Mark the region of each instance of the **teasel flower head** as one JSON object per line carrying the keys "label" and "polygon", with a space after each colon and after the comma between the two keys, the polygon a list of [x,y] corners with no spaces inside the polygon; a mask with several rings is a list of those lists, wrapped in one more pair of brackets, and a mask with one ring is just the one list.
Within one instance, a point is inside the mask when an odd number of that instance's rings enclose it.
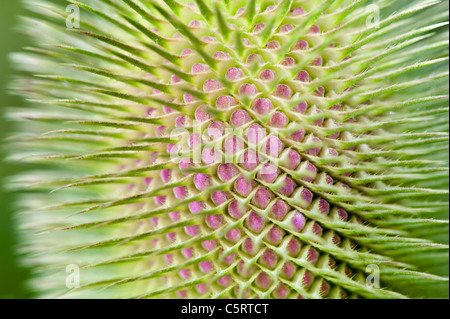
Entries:
{"label": "teasel flower head", "polygon": [[174,0],[104,0],[60,1],[26,0],[24,4],[31,12],[19,24],[30,39],[30,46],[11,58],[18,71],[11,89],[28,100],[26,107],[12,109],[7,116],[17,122],[9,144],[11,159],[33,163],[33,168],[14,178],[8,185],[21,192],[17,217],[23,262],[33,270],[32,288],[42,297],[95,298],[376,298],[447,297],[448,293],[448,176],[448,36],[447,31],[448,1],[282,0],[190,1]]}

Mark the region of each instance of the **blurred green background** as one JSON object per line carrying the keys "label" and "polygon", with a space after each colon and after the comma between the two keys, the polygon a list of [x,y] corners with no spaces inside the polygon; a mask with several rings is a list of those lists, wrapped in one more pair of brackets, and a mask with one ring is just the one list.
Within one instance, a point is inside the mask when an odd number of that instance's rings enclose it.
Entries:
{"label": "blurred green background", "polygon": [[5,192],[4,185],[4,178],[19,171],[21,168],[10,163],[4,163],[5,151],[1,143],[6,135],[7,132],[11,130],[11,124],[6,122],[4,118],[4,112],[6,107],[15,106],[19,106],[24,103],[19,97],[8,95],[6,87],[12,78],[13,71],[7,58],[11,52],[16,52],[26,45],[26,38],[14,30],[18,22],[18,16],[25,13],[19,0],[1,0],[0,3],[0,142],[0,254],[0,299],[13,298],[28,298],[32,297],[31,293],[27,290],[25,282],[28,276],[28,271],[20,267],[17,256],[14,252],[17,244],[12,216],[13,214],[13,203],[16,195]]}

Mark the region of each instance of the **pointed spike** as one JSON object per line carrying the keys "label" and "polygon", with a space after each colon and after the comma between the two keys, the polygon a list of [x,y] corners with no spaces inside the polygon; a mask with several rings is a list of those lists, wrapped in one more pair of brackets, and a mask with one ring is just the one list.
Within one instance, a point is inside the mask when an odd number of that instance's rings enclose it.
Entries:
{"label": "pointed spike", "polygon": [[165,10],[160,6],[156,4],[152,4],[153,7],[165,17],[168,21],[170,23],[181,33],[190,40],[196,51],[200,54],[203,59],[212,69],[216,69],[216,60],[212,58],[209,54],[204,51],[203,48],[204,44],[190,31],[188,27],[175,17],[171,15]]}
{"label": "pointed spike", "polygon": [[162,22],[155,17],[150,14],[139,5],[134,2],[134,0],[123,0],[124,4],[125,3],[132,9],[137,13],[143,17],[143,18],[151,24],[156,26],[160,24]]}
{"label": "pointed spike", "polygon": [[217,19],[217,22],[220,34],[226,42],[227,40],[228,42],[231,31],[227,24],[225,19],[218,4],[216,2],[215,9],[215,15]]}
{"label": "pointed spike", "polygon": [[195,0],[195,2],[197,5],[203,17],[204,17],[207,22],[212,22],[214,15],[212,11],[208,6],[203,0]]}
{"label": "pointed spike", "polygon": [[245,12],[245,18],[250,25],[252,25],[253,20],[255,16],[256,8],[256,0],[250,0],[249,2],[248,0],[247,6]]}

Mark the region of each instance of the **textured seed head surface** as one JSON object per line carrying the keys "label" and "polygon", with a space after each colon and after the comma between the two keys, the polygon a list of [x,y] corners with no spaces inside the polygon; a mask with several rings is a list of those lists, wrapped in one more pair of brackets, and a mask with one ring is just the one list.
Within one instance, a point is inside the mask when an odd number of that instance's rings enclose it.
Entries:
{"label": "textured seed head surface", "polygon": [[[448,293],[448,235],[447,212],[448,80],[447,3],[438,1],[262,0],[229,1],[109,0],[58,1],[26,0],[31,17],[22,19],[22,30],[32,37],[35,45],[12,57],[16,67],[24,71],[12,87],[29,101],[29,107],[10,111],[18,129],[12,144],[14,156],[33,163],[33,168],[14,182],[22,190],[21,211],[18,216],[24,261],[36,271],[31,285],[41,297],[132,298],[373,298],[446,297]],[[79,269],[80,287],[68,284],[70,266]],[[78,8],[80,27],[67,26],[77,20]]]}

